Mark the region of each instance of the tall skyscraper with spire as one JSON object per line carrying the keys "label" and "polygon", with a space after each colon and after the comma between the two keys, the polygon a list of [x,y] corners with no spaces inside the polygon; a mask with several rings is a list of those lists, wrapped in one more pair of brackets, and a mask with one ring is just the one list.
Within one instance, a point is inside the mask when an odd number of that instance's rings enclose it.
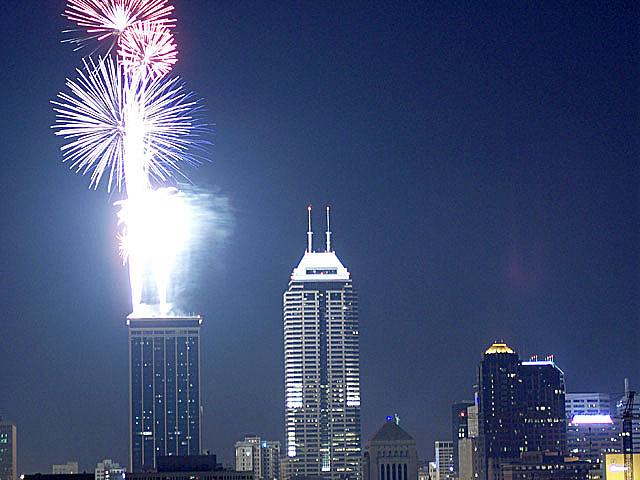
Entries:
{"label": "tall skyscraper with spire", "polygon": [[287,470],[288,477],[321,477],[332,480],[360,478],[360,400],[358,300],[348,271],[331,248],[331,233],[329,227],[329,206],[326,210],[327,227],[325,251],[313,252],[311,221],[311,206],[308,206],[307,248],[298,266],[293,270],[288,287],[283,296],[284,329],[285,391],[285,447],[289,462]]}

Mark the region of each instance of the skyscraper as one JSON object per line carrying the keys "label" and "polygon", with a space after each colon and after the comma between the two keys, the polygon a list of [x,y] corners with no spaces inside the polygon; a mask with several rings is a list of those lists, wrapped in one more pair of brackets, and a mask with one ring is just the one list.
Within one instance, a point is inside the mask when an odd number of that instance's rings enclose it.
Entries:
{"label": "skyscraper", "polygon": [[146,471],[156,468],[156,456],[177,455],[199,455],[201,451],[200,379],[199,336],[201,317],[145,318],[134,318],[130,315],[126,320],[129,328],[130,402],[130,466],[132,472]]}
{"label": "skyscraper", "polygon": [[360,398],[358,309],[357,294],[353,287],[350,274],[331,249],[331,233],[329,229],[329,206],[327,212],[326,248],[324,252],[314,252],[312,246],[311,211],[308,207],[309,229],[307,233],[307,248],[298,266],[293,270],[288,287],[283,296],[285,383],[285,430],[286,453],[289,458],[288,476],[324,477],[333,480],[348,478],[357,479],[360,475]]}
{"label": "skyscraper", "polygon": [[491,480],[501,478],[501,466],[521,457],[524,452],[552,452],[560,457],[567,453],[564,374],[553,361],[552,355],[542,362],[536,360],[520,362],[517,353],[503,343],[495,343],[484,352],[478,371],[478,420],[479,432],[477,444],[480,461],[473,460],[478,478]]}
{"label": "skyscraper", "polygon": [[522,391],[524,451],[547,451],[556,452],[562,455],[567,455],[567,427],[565,409],[565,391],[564,372],[553,362],[553,357],[549,356],[545,361],[534,360],[521,362],[518,372],[518,376],[522,383]]}
{"label": "skyscraper", "polygon": [[17,472],[17,431],[15,424],[8,422],[4,422],[0,420],[0,480],[16,480]]}
{"label": "skyscraper", "polygon": [[451,441],[435,441],[435,459],[437,471],[436,480],[449,480],[457,477],[454,473],[454,456],[453,451],[454,443]]}
{"label": "skyscraper", "polygon": [[457,402],[452,405],[452,433],[453,449],[454,473],[457,477],[459,473],[459,440],[469,437],[468,428],[468,415],[467,408],[473,406],[473,402],[461,401],[463,402]]}
{"label": "skyscraper", "polygon": [[517,353],[503,343],[496,342],[484,352],[478,370],[478,410],[480,435],[486,460],[501,458],[519,458],[524,443],[523,436],[523,420],[521,400],[521,384],[518,380],[518,371],[519,359]]}

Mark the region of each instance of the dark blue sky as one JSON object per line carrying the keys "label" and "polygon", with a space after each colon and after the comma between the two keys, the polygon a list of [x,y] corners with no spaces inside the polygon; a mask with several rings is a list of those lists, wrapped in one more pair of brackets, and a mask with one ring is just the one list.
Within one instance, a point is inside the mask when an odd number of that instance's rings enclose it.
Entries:
{"label": "dark blue sky", "polygon": [[[331,203],[335,247],[360,292],[363,444],[391,412],[399,412],[403,427],[417,439],[420,458],[433,457],[433,441],[450,438],[450,403],[470,397],[480,353],[498,337],[525,355],[552,353],[566,374],[568,390],[622,392],[625,375],[639,389],[640,268],[638,3],[628,2],[569,5],[549,2],[480,5],[476,2],[251,2],[175,0],[179,57],[175,70],[204,100],[206,121],[216,124],[210,163],[189,174],[195,183],[228,198],[233,210],[233,230],[225,245],[207,248],[193,292],[193,308],[204,315],[202,358],[204,447],[230,462],[233,443],[248,431],[279,440],[283,431],[282,293],[305,248],[306,204],[315,205],[317,234],[323,226],[318,210]],[[54,114],[49,103],[82,61],[62,40],[63,0],[27,0],[0,5],[3,28],[0,203],[2,208],[0,359],[0,413],[19,425],[19,472],[47,471],[51,465],[77,459],[86,470],[105,457],[128,463],[127,334],[123,319],[129,311],[128,276],[117,257],[115,209],[105,187],[90,192],[87,179],[72,173],[61,162],[61,140],[51,133]]]}

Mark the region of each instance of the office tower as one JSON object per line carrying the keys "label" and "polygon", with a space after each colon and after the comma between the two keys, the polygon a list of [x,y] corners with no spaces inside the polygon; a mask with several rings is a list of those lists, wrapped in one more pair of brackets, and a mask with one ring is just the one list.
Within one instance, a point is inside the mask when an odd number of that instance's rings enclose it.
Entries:
{"label": "office tower", "polygon": [[518,377],[522,382],[523,431],[524,439],[523,451],[542,451],[557,452],[561,455],[567,455],[566,417],[565,410],[565,391],[564,372],[553,362],[553,357],[549,356],[543,362],[536,359],[520,362]]}
{"label": "office tower", "polygon": [[437,480],[447,480],[455,478],[454,471],[453,441],[435,441],[435,459],[437,471]]}
{"label": "office tower", "polygon": [[129,328],[130,402],[130,468],[132,472],[147,471],[156,468],[156,456],[173,455],[199,455],[201,450],[201,443],[199,330],[202,320],[200,316],[161,318],[136,318],[129,316],[126,321]]}
{"label": "office tower", "polygon": [[17,428],[13,423],[0,421],[0,480],[16,480],[17,472]]}
{"label": "office tower", "polygon": [[458,448],[458,475],[460,480],[470,480],[478,478],[485,478],[480,476],[484,471],[484,454],[480,444],[478,410],[478,395],[476,392],[474,405],[467,407],[467,436],[459,439]]}
{"label": "office tower", "polygon": [[52,467],[52,474],[78,474],[78,464],[77,460],[72,462],[68,462],[65,464],[54,464]]}
{"label": "office tower", "polygon": [[458,475],[459,469],[459,440],[468,437],[468,419],[467,408],[475,404],[472,402],[462,401],[464,402],[457,402],[452,405],[451,415],[452,421],[453,458],[454,462],[454,474]]}
{"label": "office tower", "polygon": [[523,434],[521,395],[520,383],[517,378],[519,362],[518,355],[504,343],[495,343],[484,352],[478,370],[478,400],[479,434],[482,438],[485,459],[512,458],[518,458],[524,443]]}
{"label": "office tower", "polygon": [[478,369],[478,406],[479,432],[477,445],[479,456],[484,457],[479,462],[478,478],[500,478],[501,463],[520,458],[522,453],[546,451],[563,455],[567,453],[564,374],[553,361],[553,357],[549,356],[543,361],[536,360],[520,362],[517,353],[503,343],[495,343],[485,351]]}
{"label": "office tower", "polygon": [[280,441],[266,441],[257,436],[246,436],[243,440],[235,443],[235,447],[236,471],[253,471],[256,480],[271,480],[278,479],[280,475]]}
{"label": "office tower", "polygon": [[260,445],[261,441],[260,437],[252,436],[245,436],[244,440],[235,443],[235,471],[252,471],[256,480],[261,479],[262,478],[261,465],[261,452]]}
{"label": "office tower", "polygon": [[565,393],[565,411],[567,420],[570,421],[574,415],[610,415],[613,413],[611,407],[612,407],[610,394],[605,393]]}
{"label": "office tower", "polygon": [[363,464],[363,480],[418,480],[418,465],[416,443],[414,439],[395,422],[394,418],[390,416],[387,420],[366,443]]}
{"label": "office tower", "polygon": [[359,478],[361,448],[360,443],[360,402],[358,312],[357,294],[353,287],[350,274],[331,249],[331,233],[329,229],[329,210],[327,206],[326,250],[322,252],[314,252],[312,247],[311,210],[309,206],[309,230],[307,234],[307,248],[298,266],[293,270],[288,287],[283,296],[284,329],[285,391],[285,431],[286,453],[289,458],[288,478],[299,476],[320,476],[334,480],[346,478]]}
{"label": "office tower", "polygon": [[264,480],[278,480],[280,477],[281,441],[267,441],[263,440],[261,443],[261,467],[262,475]]}
{"label": "office tower", "polygon": [[110,459],[106,459],[101,462],[98,462],[94,472],[95,476],[95,480],[122,480],[122,474],[127,470],[121,466],[117,463]]}

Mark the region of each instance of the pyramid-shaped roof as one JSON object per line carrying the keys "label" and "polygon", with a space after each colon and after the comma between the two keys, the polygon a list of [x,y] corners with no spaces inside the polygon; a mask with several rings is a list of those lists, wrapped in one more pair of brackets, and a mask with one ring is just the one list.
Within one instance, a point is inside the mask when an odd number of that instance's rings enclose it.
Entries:
{"label": "pyramid-shaped roof", "polygon": [[369,441],[372,442],[382,442],[402,440],[410,441],[414,441],[413,437],[412,437],[405,431],[393,420],[387,420],[382,426],[371,438]]}

